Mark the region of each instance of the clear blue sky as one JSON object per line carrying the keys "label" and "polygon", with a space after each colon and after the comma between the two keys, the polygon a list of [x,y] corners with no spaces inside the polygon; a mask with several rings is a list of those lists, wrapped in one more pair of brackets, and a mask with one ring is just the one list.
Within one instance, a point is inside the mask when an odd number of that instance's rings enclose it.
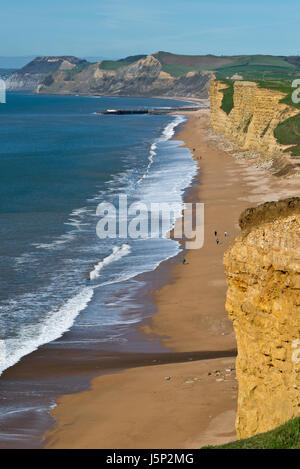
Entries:
{"label": "clear blue sky", "polygon": [[277,55],[300,54],[300,0],[254,0],[250,1],[238,0],[126,0],[14,0],[0,3],[0,56],[45,55],[62,55],[93,56],[117,58],[140,53],[149,53],[162,50],[178,53],[199,54],[208,54],[268,53]]}

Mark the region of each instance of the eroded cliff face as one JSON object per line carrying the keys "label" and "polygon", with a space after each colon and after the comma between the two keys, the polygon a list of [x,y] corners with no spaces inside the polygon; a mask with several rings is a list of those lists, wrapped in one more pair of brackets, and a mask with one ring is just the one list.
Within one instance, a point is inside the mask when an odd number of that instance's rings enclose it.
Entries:
{"label": "eroded cliff face", "polygon": [[267,203],[253,209],[247,209],[240,217],[241,234],[225,254],[224,263],[228,287],[226,308],[233,323],[238,345],[237,372],[239,386],[238,409],[236,424],[238,438],[244,438],[272,429],[293,417],[300,415],[300,197],[283,201]]}
{"label": "eroded cliff face", "polygon": [[72,56],[41,56],[30,62],[21,69],[16,71],[7,78],[6,83],[7,90],[20,91],[24,90],[31,91],[35,91],[39,85],[45,78],[49,74],[55,71],[60,71],[62,72],[71,70],[80,64],[87,62]]}
{"label": "eroded cliff face", "polygon": [[255,82],[237,81],[234,84],[233,102],[234,106],[228,115],[221,107],[224,93],[221,90],[229,86],[218,80],[212,80],[210,88],[211,124],[214,132],[222,134],[230,141],[236,144],[243,151],[252,150],[263,156],[266,159],[282,155],[287,146],[280,145],[274,136],[274,130],[279,123],[299,113],[297,109],[280,102],[281,99],[285,97],[285,94],[278,91],[261,88]]}
{"label": "eroded cliff face", "polygon": [[136,60],[130,63],[125,61],[116,69],[106,69],[102,62],[91,63],[72,56],[52,57],[38,57],[19,70],[9,76],[6,82],[7,90],[26,90],[40,93],[53,94],[93,94],[111,96],[175,96],[203,98],[208,98],[210,78],[214,77],[212,72],[195,70],[179,76],[174,76],[164,71],[162,63],[154,55],[137,56]]}
{"label": "eroded cliff face", "polygon": [[75,74],[69,74],[62,71],[56,73],[52,75],[53,80],[49,83],[43,81],[38,88],[38,93],[91,93],[112,96],[178,96],[208,98],[209,82],[212,76],[212,72],[192,72],[180,77],[176,78],[163,71],[161,63],[154,56],[150,55],[129,65],[121,67],[116,70],[109,70],[101,69],[101,62],[88,66],[80,72]]}

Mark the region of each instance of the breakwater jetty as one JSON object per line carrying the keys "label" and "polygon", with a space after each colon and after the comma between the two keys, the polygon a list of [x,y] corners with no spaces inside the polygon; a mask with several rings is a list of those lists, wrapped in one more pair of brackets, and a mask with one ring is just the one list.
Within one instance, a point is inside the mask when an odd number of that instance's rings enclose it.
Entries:
{"label": "breakwater jetty", "polygon": [[119,115],[140,114],[166,114],[176,112],[196,111],[202,108],[204,106],[180,106],[182,107],[158,108],[153,108],[131,109],[109,109],[102,111],[98,111],[97,114]]}

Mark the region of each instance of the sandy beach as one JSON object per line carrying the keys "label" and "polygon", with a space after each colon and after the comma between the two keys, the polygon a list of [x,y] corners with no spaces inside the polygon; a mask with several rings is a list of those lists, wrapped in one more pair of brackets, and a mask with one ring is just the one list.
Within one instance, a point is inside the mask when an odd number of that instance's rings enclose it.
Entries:
{"label": "sandy beach", "polygon": [[[198,448],[204,445],[230,441],[236,439],[234,425],[237,402],[237,383],[234,371],[234,358],[224,354],[224,358],[200,359],[193,355],[184,362],[143,366],[97,377],[92,381],[91,389],[81,393],[63,396],[58,401],[53,413],[58,424],[46,435],[46,448]],[[177,136],[193,153],[199,167],[198,176],[186,200],[190,202],[202,201],[205,205],[205,241],[202,249],[185,252],[186,264],[169,262],[168,282],[152,294],[158,311],[139,331],[148,340],[160,338],[167,350],[176,352],[233,351],[236,346],[232,325],[225,310],[226,285],[222,260],[224,252],[239,232],[238,222],[239,214],[247,207],[294,192],[297,182],[276,180],[265,171],[254,167],[245,160],[236,160],[227,152],[221,149],[209,132],[209,109],[192,112],[182,131]],[[220,243],[216,244],[215,229]]]}

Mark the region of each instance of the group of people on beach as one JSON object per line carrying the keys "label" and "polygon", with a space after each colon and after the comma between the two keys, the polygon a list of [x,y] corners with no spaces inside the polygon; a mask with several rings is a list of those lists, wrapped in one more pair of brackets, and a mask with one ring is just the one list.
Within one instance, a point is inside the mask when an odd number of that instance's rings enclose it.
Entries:
{"label": "group of people on beach", "polygon": [[[214,234],[216,241],[217,246],[220,242],[220,239],[218,238],[218,234],[216,230],[215,229]],[[186,264],[186,260],[185,257],[182,257],[182,261],[181,261],[184,266]],[[224,231],[224,238],[227,238],[228,236],[228,235],[227,231]]]}
{"label": "group of people on beach", "polygon": [[[202,158],[202,156],[198,156],[198,157],[195,156],[196,161],[197,160],[201,160]],[[193,150],[194,156],[195,154],[195,150],[196,151],[194,147]]]}
{"label": "group of people on beach", "polygon": [[[216,230],[215,229],[214,234],[216,241],[217,246],[220,242],[220,240],[217,236],[218,234]],[[224,231],[224,238],[227,238],[228,235],[226,231]]]}

